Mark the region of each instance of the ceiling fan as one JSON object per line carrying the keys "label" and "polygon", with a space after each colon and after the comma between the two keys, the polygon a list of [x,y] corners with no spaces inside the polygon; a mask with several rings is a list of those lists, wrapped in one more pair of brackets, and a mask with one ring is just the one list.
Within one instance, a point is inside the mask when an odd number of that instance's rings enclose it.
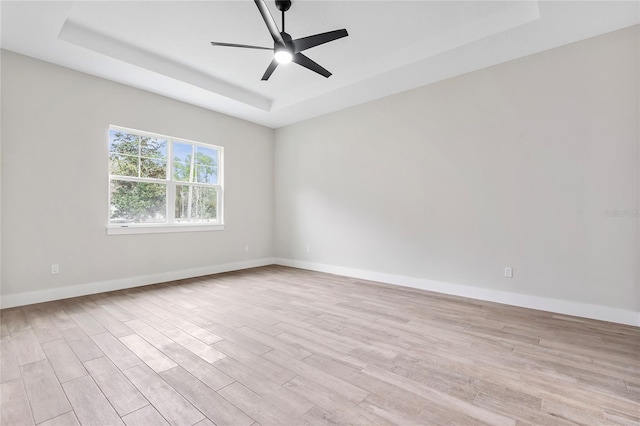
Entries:
{"label": "ceiling fan", "polygon": [[273,48],[249,45],[217,42],[210,42],[214,46],[221,46],[268,50],[274,51],[274,57],[267,69],[262,77],[264,81],[268,80],[279,64],[285,64],[293,62],[319,74],[327,78],[333,74],[300,52],[307,49],[338,39],[348,36],[346,29],[335,30],[297,39],[292,39],[290,35],[285,32],[285,13],[291,6],[291,0],[275,0],[276,6],[282,13],[282,32],[278,31],[277,25],[264,0],[254,0],[273,39],[274,43]]}

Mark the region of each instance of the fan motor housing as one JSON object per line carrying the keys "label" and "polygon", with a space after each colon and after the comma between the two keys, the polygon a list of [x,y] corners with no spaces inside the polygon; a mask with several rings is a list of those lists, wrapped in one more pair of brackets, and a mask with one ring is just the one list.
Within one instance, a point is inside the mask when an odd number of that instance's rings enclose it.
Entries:
{"label": "fan motor housing", "polygon": [[291,6],[291,0],[277,0],[275,1],[277,9],[283,12],[286,12]]}

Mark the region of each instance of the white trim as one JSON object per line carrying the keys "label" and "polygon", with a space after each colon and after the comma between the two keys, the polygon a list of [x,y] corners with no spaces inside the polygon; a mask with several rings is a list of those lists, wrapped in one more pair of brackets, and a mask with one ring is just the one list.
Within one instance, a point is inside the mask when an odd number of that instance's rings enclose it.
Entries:
{"label": "white trim", "polygon": [[195,277],[256,267],[264,266],[273,264],[273,258],[264,258],[217,265],[206,267],[168,272],[85,284],[44,290],[4,295],[0,298],[0,308],[7,308],[63,299],[81,296],[154,284]]}
{"label": "white trim", "polygon": [[0,298],[0,308],[7,308],[130,288],[213,274],[274,264],[334,274],[453,295],[557,313],[636,326],[640,326],[640,312],[604,306],[501,291],[391,274],[282,258],[263,258],[258,259],[177,271],[58,288],[14,294],[4,295]]}
{"label": "white trim", "polygon": [[373,281],[431,291],[481,300],[551,312],[635,326],[640,326],[640,312],[611,307],[537,296],[502,291],[424,279],[351,268],[283,258],[277,258],[273,261],[278,265],[329,273]]}
{"label": "white trim", "polygon": [[[129,176],[114,175],[110,175],[110,179],[113,180],[130,182],[149,183],[159,184],[166,185],[168,184],[169,180],[165,179],[151,178],[145,178]],[[122,155],[121,153],[117,155]]]}
{"label": "white trim", "polygon": [[187,223],[185,224],[151,224],[147,225],[143,224],[115,225],[109,225],[106,229],[108,235],[138,234],[161,233],[184,232],[215,231],[221,231],[225,229],[225,225],[200,223],[200,224]]}

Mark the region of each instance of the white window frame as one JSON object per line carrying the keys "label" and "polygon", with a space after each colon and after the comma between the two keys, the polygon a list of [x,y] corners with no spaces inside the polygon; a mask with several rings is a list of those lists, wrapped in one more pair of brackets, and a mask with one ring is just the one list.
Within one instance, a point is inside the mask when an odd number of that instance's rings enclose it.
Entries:
{"label": "white window frame", "polygon": [[[167,140],[167,174],[165,179],[132,177],[126,176],[112,176],[109,169],[108,177],[107,230],[107,235],[139,234],[158,233],[206,231],[217,231],[224,230],[224,148],[220,146],[159,134],[117,126],[110,124],[107,139],[110,144],[110,132],[114,130],[136,135]],[[114,224],[110,223],[111,207],[111,183],[112,179],[123,181],[158,183],[165,184],[167,189],[166,200],[166,223],[144,223]],[[173,179],[174,174],[173,151],[175,142],[180,143],[186,143],[207,148],[215,148],[218,152],[218,184],[207,184],[177,181]],[[213,187],[217,189],[217,220],[213,222],[206,222],[180,223],[175,221],[175,197],[176,185],[189,185],[205,187]]]}

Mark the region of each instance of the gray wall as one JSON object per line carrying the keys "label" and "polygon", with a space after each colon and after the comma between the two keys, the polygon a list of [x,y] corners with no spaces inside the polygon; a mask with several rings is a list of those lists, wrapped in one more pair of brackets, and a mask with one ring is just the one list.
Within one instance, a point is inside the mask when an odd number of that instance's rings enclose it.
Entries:
{"label": "gray wall", "polygon": [[[606,217],[605,210],[637,211],[639,205],[639,34],[638,26],[500,65],[277,130],[273,130],[9,52],[2,51],[2,195],[1,294],[5,296],[44,291],[49,298],[62,297],[96,282],[142,283],[138,277],[167,277],[182,271],[203,271],[219,265],[248,265],[278,257],[279,261],[357,269],[376,273],[430,280],[448,286],[483,291],[499,291],[639,312],[639,229],[637,217]],[[217,232],[107,236],[107,128],[110,123],[225,146],[226,230]],[[503,278],[503,267],[514,267],[514,279]],[[60,263],[61,274],[50,275],[50,264]]]}
{"label": "gray wall", "polygon": [[[273,257],[273,130],[146,92],[2,50],[2,295],[7,295],[151,275],[159,275]],[[225,215],[226,227],[225,231],[106,236],[108,193],[107,129],[110,124],[159,133],[223,146],[225,155]],[[49,274],[52,262],[60,265],[60,275]],[[245,245],[250,245],[250,251],[245,253]]]}
{"label": "gray wall", "polygon": [[[606,217],[605,209],[638,210],[639,108],[639,35],[637,26],[507,63],[276,130],[275,160],[276,217],[276,255],[287,263],[291,260],[393,274],[481,288],[639,311],[639,233],[637,217]],[[514,279],[503,278],[503,267],[514,267]]]}

